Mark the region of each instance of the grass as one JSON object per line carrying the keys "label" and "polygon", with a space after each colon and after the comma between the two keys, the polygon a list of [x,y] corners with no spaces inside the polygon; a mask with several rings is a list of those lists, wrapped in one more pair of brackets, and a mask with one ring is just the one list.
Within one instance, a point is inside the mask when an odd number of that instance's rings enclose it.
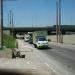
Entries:
{"label": "grass", "polygon": [[15,38],[11,38],[13,37],[7,34],[3,34],[3,42],[4,46],[6,46],[8,48],[16,48],[16,39]]}

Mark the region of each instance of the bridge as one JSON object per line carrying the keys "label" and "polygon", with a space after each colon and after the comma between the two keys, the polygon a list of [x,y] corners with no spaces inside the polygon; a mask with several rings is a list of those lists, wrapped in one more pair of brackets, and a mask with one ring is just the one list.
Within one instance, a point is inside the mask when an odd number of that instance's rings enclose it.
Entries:
{"label": "bridge", "polygon": [[[52,25],[54,26],[41,27],[15,27],[13,28],[13,32],[14,34],[21,33],[30,32],[37,31],[42,30],[40,31],[44,30],[48,31],[48,34],[52,34],[51,33],[56,31],[56,25]],[[61,31],[64,35],[65,33],[66,32],[75,32],[75,25],[61,25]],[[10,30],[10,32],[12,32],[11,28],[7,27],[2,28],[5,30]]]}

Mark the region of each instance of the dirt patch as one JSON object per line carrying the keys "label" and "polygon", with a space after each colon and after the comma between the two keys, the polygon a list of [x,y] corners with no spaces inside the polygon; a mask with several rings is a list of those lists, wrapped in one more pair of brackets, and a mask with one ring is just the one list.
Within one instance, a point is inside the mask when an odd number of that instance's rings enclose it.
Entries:
{"label": "dirt patch", "polygon": [[0,58],[12,58],[12,50],[10,49],[5,48],[2,50],[0,50]]}

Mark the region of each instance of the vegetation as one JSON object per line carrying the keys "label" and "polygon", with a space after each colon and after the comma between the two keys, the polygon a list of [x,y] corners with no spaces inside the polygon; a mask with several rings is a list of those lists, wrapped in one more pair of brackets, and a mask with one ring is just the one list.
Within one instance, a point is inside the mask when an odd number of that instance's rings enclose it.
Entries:
{"label": "vegetation", "polygon": [[8,48],[15,48],[16,46],[16,39],[11,36],[7,34],[3,34],[3,42],[4,46],[6,46]]}

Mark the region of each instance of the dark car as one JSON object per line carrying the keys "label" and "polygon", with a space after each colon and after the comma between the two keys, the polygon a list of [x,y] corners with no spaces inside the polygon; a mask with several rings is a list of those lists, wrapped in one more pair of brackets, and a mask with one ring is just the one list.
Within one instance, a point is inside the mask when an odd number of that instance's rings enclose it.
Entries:
{"label": "dark car", "polygon": [[32,44],[33,42],[33,40],[31,36],[29,39],[29,43]]}

